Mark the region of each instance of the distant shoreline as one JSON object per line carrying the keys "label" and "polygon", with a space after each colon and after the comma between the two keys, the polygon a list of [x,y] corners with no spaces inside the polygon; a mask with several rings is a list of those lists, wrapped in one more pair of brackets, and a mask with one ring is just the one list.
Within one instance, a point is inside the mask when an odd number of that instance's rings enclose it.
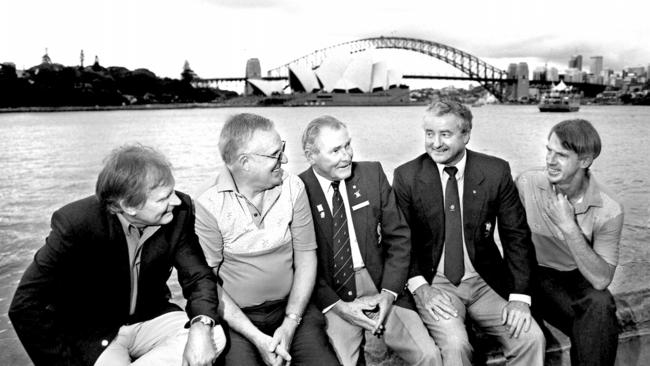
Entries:
{"label": "distant shoreline", "polygon": [[[41,106],[6,108],[0,108],[0,113],[29,113],[52,112],[85,111],[102,111],[125,110],[151,110],[174,109],[210,108],[239,107],[243,105],[234,105],[218,103],[174,103],[170,104],[147,104],[135,105],[113,106],[59,106],[53,107]],[[247,107],[256,107],[256,105],[244,105]]]}

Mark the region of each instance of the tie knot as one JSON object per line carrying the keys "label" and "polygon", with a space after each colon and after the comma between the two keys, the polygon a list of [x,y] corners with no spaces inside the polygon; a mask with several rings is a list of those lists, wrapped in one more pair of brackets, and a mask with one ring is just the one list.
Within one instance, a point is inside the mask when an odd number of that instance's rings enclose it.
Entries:
{"label": "tie knot", "polygon": [[340,181],[333,181],[332,180],[331,185],[334,190],[335,191],[339,191],[339,189]]}
{"label": "tie knot", "polygon": [[455,166],[447,166],[449,167],[445,167],[444,170],[450,177],[454,177],[458,170]]}

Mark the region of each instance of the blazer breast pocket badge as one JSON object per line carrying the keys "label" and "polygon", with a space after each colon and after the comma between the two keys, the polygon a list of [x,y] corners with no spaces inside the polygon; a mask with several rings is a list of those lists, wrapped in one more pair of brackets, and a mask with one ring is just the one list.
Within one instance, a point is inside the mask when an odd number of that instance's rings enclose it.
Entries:
{"label": "blazer breast pocket badge", "polygon": [[367,200],[365,201],[360,203],[353,206],[352,207],[352,211],[355,211],[361,208],[365,207],[369,205],[369,201]]}
{"label": "blazer breast pocket badge", "polygon": [[486,238],[490,237],[492,226],[491,222],[487,221],[489,222],[484,223],[483,228],[484,228],[483,232],[483,236]]}

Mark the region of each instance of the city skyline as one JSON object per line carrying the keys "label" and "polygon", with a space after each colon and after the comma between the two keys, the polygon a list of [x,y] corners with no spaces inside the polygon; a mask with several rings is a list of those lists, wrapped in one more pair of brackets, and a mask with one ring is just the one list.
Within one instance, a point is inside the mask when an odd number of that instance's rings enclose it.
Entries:
{"label": "city skyline", "polygon": [[[137,2],[64,0],[56,2],[41,0],[25,0],[6,3],[0,17],[0,33],[4,35],[0,41],[0,62],[14,62],[18,68],[35,66],[48,48],[52,61],[66,65],[78,65],[80,52],[85,52],[85,65],[93,63],[96,54],[103,66],[123,66],[131,69],[146,68],[163,77],[178,78],[186,59],[200,77],[243,76],[246,62],[250,58],[260,58],[263,72],[316,50],[351,40],[382,35],[418,38],[442,43],[460,49],[504,70],[513,62],[528,62],[530,69],[546,64],[564,72],[572,55],[581,54],[587,66],[593,56],[603,56],[603,69],[619,69],[650,64],[650,50],[645,43],[650,30],[642,10],[646,7],[640,0],[624,0],[616,2],[617,17],[612,1],[592,1],[583,5],[554,0],[528,5],[508,0],[493,1],[488,4],[471,1],[437,4],[430,1],[405,0],[397,3],[390,1],[333,1],[322,3],[295,0],[271,1],[239,0],[141,0]],[[445,69],[441,62],[411,55],[402,55],[398,58],[408,69],[426,67]]]}

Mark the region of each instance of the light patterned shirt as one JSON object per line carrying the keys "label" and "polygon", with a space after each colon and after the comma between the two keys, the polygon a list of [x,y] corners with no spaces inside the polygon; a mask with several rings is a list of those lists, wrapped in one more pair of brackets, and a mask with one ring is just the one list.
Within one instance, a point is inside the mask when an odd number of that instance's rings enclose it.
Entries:
{"label": "light patterned shirt", "polygon": [[224,289],[241,308],[262,304],[267,301],[285,299],[289,294],[293,281],[293,252],[315,250],[316,242],[310,209],[303,182],[296,176],[285,172],[282,179],[282,184],[264,192],[260,211],[245,196],[238,192],[230,172],[224,167],[219,172],[214,184],[202,192],[198,193],[196,200],[196,217],[195,230],[209,265],[215,269]]}
{"label": "light patterned shirt", "polygon": [[[542,168],[525,172],[519,176],[516,182],[520,197],[525,208],[539,265],[561,271],[570,271],[578,268],[572,255],[559,228],[544,214],[544,207],[555,193]],[[588,173],[589,183],[582,200],[574,205],[576,220],[585,238],[596,254],[609,264],[614,266],[618,265],[619,249],[624,214],[622,205],[609,193],[602,188],[592,174]]]}

